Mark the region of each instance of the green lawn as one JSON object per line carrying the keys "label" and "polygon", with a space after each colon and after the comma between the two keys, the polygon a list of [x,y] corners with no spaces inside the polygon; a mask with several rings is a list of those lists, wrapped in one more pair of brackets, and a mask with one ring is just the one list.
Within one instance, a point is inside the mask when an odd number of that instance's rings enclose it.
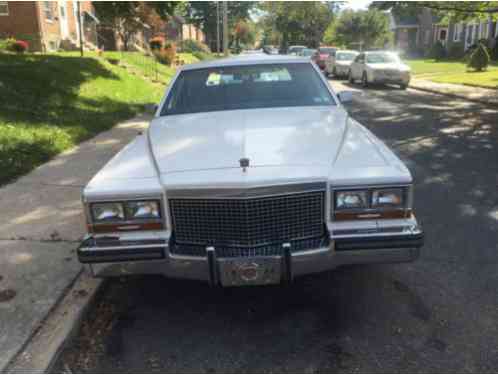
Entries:
{"label": "green lawn", "polygon": [[447,61],[436,62],[435,60],[427,59],[418,59],[416,60],[407,60],[406,63],[411,67],[413,75],[417,78],[422,78],[441,83],[451,83],[462,84],[472,86],[478,86],[494,88],[498,88],[498,65],[495,61],[490,65],[486,71],[481,72],[477,72],[467,69],[467,65],[463,62]]}
{"label": "green lawn", "polygon": [[[13,180],[31,170],[61,152],[130,117],[143,110],[146,104],[157,103],[164,91],[164,84],[155,84],[137,74],[130,74],[128,69],[110,64],[104,59],[91,56],[81,58],[72,53],[46,55],[24,55],[0,54],[0,185]],[[174,71],[164,66],[161,68],[162,80],[166,84]]]}

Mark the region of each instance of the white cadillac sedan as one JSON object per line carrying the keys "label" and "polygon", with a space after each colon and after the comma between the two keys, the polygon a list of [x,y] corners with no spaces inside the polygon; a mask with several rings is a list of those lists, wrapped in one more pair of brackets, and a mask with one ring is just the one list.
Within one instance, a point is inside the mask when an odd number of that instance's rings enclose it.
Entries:
{"label": "white cadillac sedan", "polygon": [[354,83],[356,80],[360,80],[365,87],[372,83],[386,83],[397,84],[403,89],[407,88],[411,79],[410,71],[410,67],[402,63],[398,55],[392,52],[380,51],[375,51],[371,52],[365,52],[358,55],[350,66],[348,77],[350,83]]}
{"label": "white cadillac sedan", "polygon": [[114,157],[84,188],[83,197],[88,233],[78,250],[79,261],[88,264],[95,277],[137,274],[162,274],[170,277],[202,280],[221,286],[260,285],[288,282],[302,275],[329,270],[341,265],[363,263],[406,262],[417,258],[423,242],[423,233],[413,213],[413,182],[410,172],[397,156],[369,131],[348,115],[341,102],[352,98],[346,93],[335,94],[316,66],[309,59],[290,56],[249,55],[242,57],[210,61],[181,67],[166,92],[146,133],[139,136]]}

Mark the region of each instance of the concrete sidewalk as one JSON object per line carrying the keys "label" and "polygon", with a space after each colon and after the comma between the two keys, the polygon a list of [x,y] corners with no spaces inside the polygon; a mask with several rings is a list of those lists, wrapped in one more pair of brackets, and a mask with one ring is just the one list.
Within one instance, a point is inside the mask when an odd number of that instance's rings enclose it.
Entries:
{"label": "concrete sidewalk", "polygon": [[497,91],[493,89],[489,89],[455,84],[442,83],[438,83],[427,80],[414,77],[410,83],[410,88],[433,93],[447,95],[479,103],[493,105],[498,105],[498,98]]}
{"label": "concrete sidewalk", "polygon": [[54,307],[61,299],[81,271],[81,267],[76,258],[75,249],[84,232],[84,225],[80,195],[81,190],[93,175],[118,151],[141,131],[146,128],[151,117],[144,115],[120,124],[71,150],[64,153],[15,182],[0,189],[0,206],[2,210],[0,217],[0,372],[4,372],[7,367],[16,356],[23,349]]}

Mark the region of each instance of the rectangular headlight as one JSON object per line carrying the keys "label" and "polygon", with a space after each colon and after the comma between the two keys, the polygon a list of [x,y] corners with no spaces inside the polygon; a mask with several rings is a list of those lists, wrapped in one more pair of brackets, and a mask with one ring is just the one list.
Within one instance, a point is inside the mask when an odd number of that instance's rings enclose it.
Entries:
{"label": "rectangular headlight", "polygon": [[405,205],[404,193],[404,189],[400,188],[389,188],[387,189],[374,189],[372,192],[372,197],[371,202],[372,208],[388,207],[393,208],[403,208]]}
{"label": "rectangular headlight", "polygon": [[123,205],[121,202],[107,202],[105,203],[97,203],[91,204],[91,210],[94,222],[120,221],[124,221],[125,217]]}
{"label": "rectangular headlight", "polygon": [[364,209],[368,208],[369,204],[368,199],[368,191],[364,190],[353,190],[349,191],[340,191],[335,193],[335,210],[352,209]]}
{"label": "rectangular headlight", "polygon": [[158,201],[130,201],[126,203],[126,212],[128,220],[143,219],[155,219],[161,217],[160,210],[160,206]]}

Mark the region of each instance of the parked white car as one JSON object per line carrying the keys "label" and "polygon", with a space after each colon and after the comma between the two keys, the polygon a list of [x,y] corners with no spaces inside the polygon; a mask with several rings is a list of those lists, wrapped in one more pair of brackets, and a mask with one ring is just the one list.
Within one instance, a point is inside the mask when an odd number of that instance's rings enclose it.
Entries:
{"label": "parked white car", "polygon": [[353,84],[356,80],[360,80],[365,87],[372,83],[384,83],[397,84],[403,89],[407,88],[411,79],[410,67],[402,63],[398,55],[392,52],[378,51],[360,53],[351,64],[348,75],[349,82]]}
{"label": "parked white car", "polygon": [[412,261],[418,257],[423,240],[423,233],[413,213],[413,180],[409,171],[399,158],[368,130],[351,117],[340,102],[351,99],[351,92],[335,93],[316,65],[307,58],[267,55],[248,55],[235,58],[215,60],[180,67],[167,90],[147,131],[124,148],[83,189],[83,200],[88,232],[77,253],[80,261],[89,265],[94,275],[100,277],[139,274],[162,274],[170,277],[203,280],[221,286],[270,284],[290,281],[298,276],[332,269],[345,264]]}
{"label": "parked white car", "polygon": [[354,60],[359,54],[359,52],[351,50],[338,50],[332,55],[328,57],[325,63],[325,71],[327,75],[331,75],[335,77],[347,77],[348,75],[351,64]]}

